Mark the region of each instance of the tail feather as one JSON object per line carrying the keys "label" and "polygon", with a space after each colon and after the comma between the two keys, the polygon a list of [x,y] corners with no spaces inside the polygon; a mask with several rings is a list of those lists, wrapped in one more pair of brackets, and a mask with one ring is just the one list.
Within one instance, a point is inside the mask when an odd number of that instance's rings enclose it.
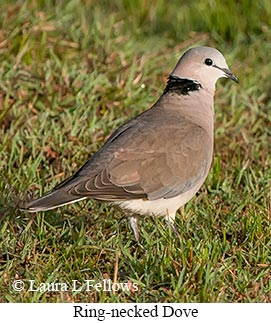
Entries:
{"label": "tail feather", "polygon": [[86,199],[86,197],[82,197],[78,196],[79,197],[69,195],[64,191],[59,190],[55,190],[40,198],[31,201],[25,202],[24,202],[20,205],[20,209],[25,211],[32,212],[45,211],[57,208],[67,204],[73,203],[80,200]]}

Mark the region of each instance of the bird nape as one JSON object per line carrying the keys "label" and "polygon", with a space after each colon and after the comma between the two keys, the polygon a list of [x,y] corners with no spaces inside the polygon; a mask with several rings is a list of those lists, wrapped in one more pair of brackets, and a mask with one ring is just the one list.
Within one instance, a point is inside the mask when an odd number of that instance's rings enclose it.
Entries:
{"label": "bird nape", "polygon": [[170,76],[164,92],[153,106],[118,128],[105,143],[76,173],[54,188],[51,192],[40,198],[30,201],[23,201],[20,209],[31,212],[45,211],[88,198],[109,202],[121,208],[129,215],[131,224],[136,240],[139,240],[138,216],[154,215],[164,217],[170,224],[173,229],[176,211],[191,199],[198,191],[207,177],[211,164],[213,154],[214,120],[214,97],[216,81],[222,77],[229,78],[237,82],[237,79],[229,69],[223,56],[218,50],[208,47],[196,47],[189,50],[183,54]]}

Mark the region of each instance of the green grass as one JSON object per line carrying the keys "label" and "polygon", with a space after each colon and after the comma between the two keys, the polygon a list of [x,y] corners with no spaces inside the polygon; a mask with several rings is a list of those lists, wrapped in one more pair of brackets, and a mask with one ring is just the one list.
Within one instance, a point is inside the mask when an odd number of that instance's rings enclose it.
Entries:
{"label": "green grass", "polygon": [[[2,0],[0,7],[0,286],[0,301],[5,302],[219,302],[271,302],[271,217],[270,200],[271,164],[271,103],[270,94],[271,8],[270,1],[182,1],[78,1],[12,1]],[[80,167],[102,144],[113,129],[150,106],[162,92],[168,75],[185,49],[195,45],[214,46],[223,52],[231,68],[241,81],[238,85],[222,80],[217,83],[216,109],[215,155],[212,169],[205,184],[198,195],[186,205],[184,214],[179,213],[176,222],[181,237],[173,237],[161,219],[150,218],[141,222],[142,241],[140,245],[136,244],[125,216],[107,205],[92,201],[82,202],[44,213],[34,214],[21,213],[18,209],[18,202],[26,197],[40,196]],[[139,291],[130,293],[86,292],[51,292],[43,293],[25,290],[21,293],[13,291],[12,283],[16,278],[27,282],[33,278],[37,284],[44,282],[70,282],[74,279],[82,282],[87,279],[100,280],[114,277],[117,282],[133,281],[139,285]]]}

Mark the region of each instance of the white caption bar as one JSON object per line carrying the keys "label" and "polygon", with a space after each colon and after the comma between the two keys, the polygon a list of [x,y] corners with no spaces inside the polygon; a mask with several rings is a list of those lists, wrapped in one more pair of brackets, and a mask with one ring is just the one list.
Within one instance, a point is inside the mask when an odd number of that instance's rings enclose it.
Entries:
{"label": "white caption bar", "polygon": [[82,304],[80,303],[66,304],[5,304],[0,304],[1,321],[6,322],[25,322],[29,323],[56,322],[120,322],[135,321],[140,319],[149,322],[167,322],[170,318],[170,322],[205,322],[212,323],[247,322],[252,322],[259,321],[265,322],[270,319],[271,304],[255,304],[251,303],[247,304],[217,304],[171,303],[169,304],[165,303],[155,304],[151,303],[145,304],[135,304],[131,303],[127,304],[100,304],[96,303]]}

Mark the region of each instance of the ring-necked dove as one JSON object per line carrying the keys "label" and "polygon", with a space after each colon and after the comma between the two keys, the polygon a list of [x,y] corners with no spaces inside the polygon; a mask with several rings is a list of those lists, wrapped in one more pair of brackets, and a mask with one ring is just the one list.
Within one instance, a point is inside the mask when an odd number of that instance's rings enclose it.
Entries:
{"label": "ring-necked dove", "polygon": [[137,241],[139,237],[137,222],[137,216],[147,215],[164,216],[173,227],[176,211],[193,197],[203,184],[209,171],[213,155],[214,119],[214,97],[216,81],[222,77],[229,78],[237,82],[236,76],[230,71],[222,54],[217,49],[206,47],[196,47],[185,52],[170,75],[165,90],[158,100],[152,107],[118,128],[105,143],[103,147],[98,151],[73,175],[58,185],[48,194],[40,198],[24,203],[22,209],[32,212],[44,211],[88,198],[109,202],[113,205],[117,205],[129,214],[131,225]]}

